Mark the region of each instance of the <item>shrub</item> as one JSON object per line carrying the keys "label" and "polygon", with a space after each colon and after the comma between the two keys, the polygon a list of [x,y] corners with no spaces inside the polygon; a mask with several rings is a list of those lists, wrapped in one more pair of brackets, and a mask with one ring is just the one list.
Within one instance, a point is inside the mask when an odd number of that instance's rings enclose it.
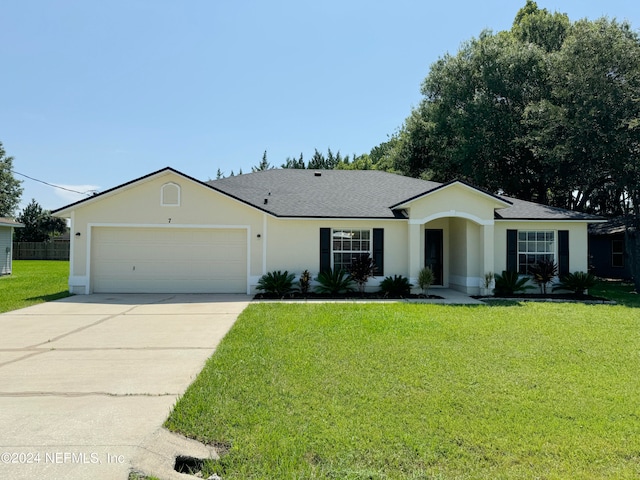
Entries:
{"label": "shrub", "polygon": [[352,292],[356,290],[353,287],[353,281],[346,271],[342,269],[330,269],[319,273],[316,279],[319,283],[315,288],[315,292],[334,295],[338,294]]}
{"label": "shrub", "polygon": [[392,297],[405,297],[409,296],[412,285],[407,278],[401,275],[395,275],[392,277],[389,276],[384,278],[380,284],[380,288],[383,293],[387,296]]}
{"label": "shrub", "polygon": [[550,260],[540,260],[531,267],[531,272],[534,282],[539,285],[542,294],[547,294],[547,285],[556,277],[558,270],[557,264]]}
{"label": "shrub", "polygon": [[290,274],[286,271],[282,272],[278,270],[278,271],[269,272],[261,277],[259,280],[256,288],[263,291],[267,294],[274,295],[281,297],[292,293],[296,290],[293,285],[295,274]]}
{"label": "shrub", "polygon": [[307,295],[309,291],[311,279],[311,275],[309,271],[308,270],[304,270],[300,275],[299,280],[299,287],[300,291],[303,295]]}
{"label": "shrub", "polygon": [[489,289],[494,279],[494,275],[493,272],[486,272],[484,278],[484,288]]}
{"label": "shrub", "polygon": [[364,291],[364,288],[367,281],[373,275],[375,268],[376,268],[372,258],[368,255],[361,255],[352,259],[352,262],[347,271],[351,279],[358,284],[358,288],[361,295]]}
{"label": "shrub", "polygon": [[579,271],[579,272],[570,273],[561,277],[559,284],[553,287],[553,291],[560,290],[568,290],[573,292],[578,295],[584,295],[585,290],[594,287],[597,283],[597,278],[592,274]]}
{"label": "shrub", "polygon": [[434,280],[434,275],[433,270],[429,267],[424,267],[419,271],[418,278],[418,284],[419,288],[423,291],[423,293],[427,294],[429,288],[432,284]]}
{"label": "shrub", "polygon": [[512,295],[518,292],[523,292],[533,287],[527,284],[529,277],[525,276],[521,277],[518,272],[506,271],[502,271],[502,274],[495,274],[495,286],[494,293],[498,295]]}

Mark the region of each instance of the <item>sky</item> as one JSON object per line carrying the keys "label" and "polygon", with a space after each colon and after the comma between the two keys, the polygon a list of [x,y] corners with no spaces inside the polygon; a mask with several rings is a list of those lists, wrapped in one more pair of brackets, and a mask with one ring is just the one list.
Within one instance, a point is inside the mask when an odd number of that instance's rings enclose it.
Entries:
{"label": "sky", "polygon": [[[250,1],[246,0],[3,0],[0,34],[0,139],[23,187],[20,211],[34,198],[43,208],[53,210],[88,196],[78,192],[103,191],[168,166],[203,181],[215,178],[219,168],[224,174],[247,172],[261,161],[264,150],[271,165],[280,166],[288,156],[310,158],[315,149],[348,155],[367,153],[397,131],[421,99],[420,86],[432,64],[447,53],[455,54],[463,43],[485,30],[508,30],[525,0],[452,0],[444,2],[421,0],[325,0],[321,1],[289,0]],[[640,29],[640,3],[628,0],[537,0],[539,8],[567,13],[572,21],[584,18],[594,20],[603,16],[629,21],[636,32]],[[51,187],[38,181],[61,186],[68,190]]]}

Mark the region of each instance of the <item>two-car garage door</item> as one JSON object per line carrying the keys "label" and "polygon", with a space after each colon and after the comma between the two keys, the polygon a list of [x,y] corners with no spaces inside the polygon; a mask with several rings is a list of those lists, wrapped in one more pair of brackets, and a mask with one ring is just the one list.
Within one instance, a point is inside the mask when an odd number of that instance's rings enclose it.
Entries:
{"label": "two-car garage door", "polygon": [[121,227],[93,227],[91,242],[91,286],[94,293],[247,293],[247,231],[243,229],[213,228],[143,228]]}

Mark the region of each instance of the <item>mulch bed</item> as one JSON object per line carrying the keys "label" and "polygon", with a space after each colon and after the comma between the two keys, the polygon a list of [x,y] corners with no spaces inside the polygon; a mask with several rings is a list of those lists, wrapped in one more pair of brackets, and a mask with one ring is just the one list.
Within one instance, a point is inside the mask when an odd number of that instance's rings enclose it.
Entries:
{"label": "mulch bed", "polygon": [[297,292],[283,297],[261,293],[255,295],[253,300],[341,300],[390,300],[413,299],[442,299],[443,297],[435,295],[412,294],[405,296],[391,296],[385,295],[379,292],[366,292],[362,294],[355,292],[335,295],[315,293],[311,292],[304,295]]}
{"label": "mulch bed", "polygon": [[481,300],[512,300],[535,301],[563,301],[589,303],[616,303],[606,298],[597,296],[587,295],[580,295],[568,293],[559,294],[523,293],[519,293],[521,294],[486,296],[471,296],[473,298]]}

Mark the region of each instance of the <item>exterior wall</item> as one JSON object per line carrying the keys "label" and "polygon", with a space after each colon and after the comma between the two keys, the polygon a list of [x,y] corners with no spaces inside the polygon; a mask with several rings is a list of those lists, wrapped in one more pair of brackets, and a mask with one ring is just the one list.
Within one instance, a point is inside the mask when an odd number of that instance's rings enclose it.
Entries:
{"label": "exterior wall", "polygon": [[[415,285],[418,271],[425,265],[425,229],[443,229],[443,284],[470,294],[478,293],[486,272],[499,273],[506,268],[506,233],[507,229],[528,230],[569,230],[570,256],[570,271],[588,271],[587,222],[494,221],[494,209],[503,206],[499,201],[463,185],[454,184],[408,203],[409,220],[341,219],[279,219],[228,197],[180,175],[167,171],[90,200],[70,210],[71,228],[70,290],[74,293],[89,293],[92,228],[105,226],[171,228],[242,228],[247,231],[248,247],[247,288],[252,294],[260,277],[269,271],[284,270],[297,274],[306,269],[315,277],[319,269],[320,255],[319,228],[384,229],[384,276],[397,274],[407,276]],[[381,276],[369,281],[370,288],[378,287]],[[0,254],[2,249],[0,228]]]}
{"label": "exterior wall", "polygon": [[6,227],[0,226],[0,275],[12,274],[12,239],[13,227]]}
{"label": "exterior wall", "polygon": [[603,278],[620,279],[629,279],[632,277],[629,265],[629,258],[625,248],[624,255],[624,266],[615,268],[612,264],[612,241],[621,241],[625,245],[625,233],[619,233],[607,235],[591,235],[589,238],[589,263],[593,274]]}
{"label": "exterior wall", "polygon": [[[320,228],[344,228],[363,229],[384,228],[384,275],[369,280],[369,286],[374,287],[386,276],[397,274],[407,276],[408,271],[407,242],[407,222],[400,220],[364,220],[354,219],[350,220],[342,219],[329,220],[317,219],[281,219],[266,215],[266,233],[261,240],[266,251],[266,260],[263,273],[275,270],[286,270],[297,275],[307,269],[315,279],[319,271],[320,252],[319,235]],[[260,275],[251,279],[252,286],[256,284]]]}
{"label": "exterior wall", "polygon": [[410,202],[408,206],[410,220],[423,220],[427,222],[434,218],[446,216],[455,217],[461,217],[478,220],[482,222],[494,222],[494,209],[506,206],[498,200],[460,184],[453,184]]}
{"label": "exterior wall", "polygon": [[551,221],[496,221],[494,243],[495,266],[494,273],[499,274],[506,269],[507,257],[506,233],[508,229],[523,230],[550,231],[556,231],[556,263],[558,256],[558,241],[557,230],[569,230],[569,268],[570,272],[581,271],[588,272],[588,243],[587,222]]}
{"label": "exterior wall", "polygon": [[452,218],[450,221],[451,228],[450,235],[450,249],[451,253],[450,270],[450,286],[454,287],[458,287],[466,283],[464,280],[467,276],[468,254],[467,228],[466,221],[459,218]]}
{"label": "exterior wall", "polygon": [[[134,184],[79,206],[70,215],[72,236],[69,286],[72,293],[89,293],[89,261],[92,226],[160,226],[164,228],[182,228],[197,226],[221,227],[226,226],[241,226],[247,229],[249,241],[248,248],[250,252],[249,277],[262,274],[262,241],[256,236],[262,232],[263,224],[263,216],[261,212],[169,171]],[[162,205],[161,188],[170,181],[180,187],[180,205]]]}

